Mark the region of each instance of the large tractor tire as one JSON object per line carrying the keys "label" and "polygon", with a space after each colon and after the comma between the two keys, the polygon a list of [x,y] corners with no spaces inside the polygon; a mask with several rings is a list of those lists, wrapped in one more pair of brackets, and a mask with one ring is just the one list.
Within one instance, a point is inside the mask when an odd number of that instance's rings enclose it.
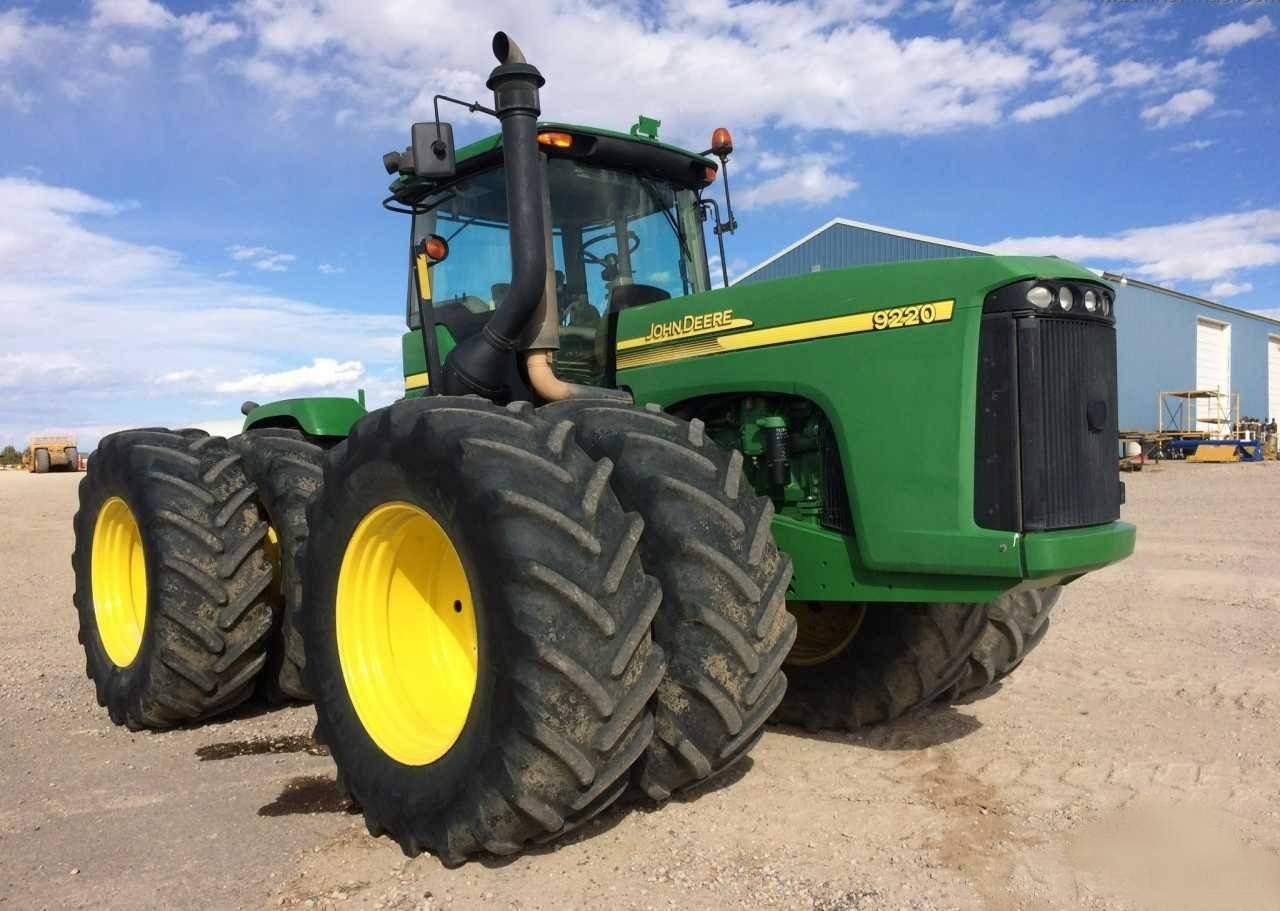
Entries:
{"label": "large tractor tire", "polygon": [[646,522],[639,549],[646,569],[660,580],[664,598],[652,634],[668,657],[668,670],[654,700],[655,737],[635,771],[636,784],[653,800],[663,800],[726,769],[750,750],[785,693],[787,682],[781,668],[795,638],[796,624],[784,605],[792,570],[790,558],[779,552],[771,534],[773,503],[755,494],[742,475],[742,454],[724,450],[706,436],[702,422],[681,420],[652,405],[645,408],[615,402],[586,400],[558,403],[540,409],[549,419],[572,419],[579,444],[595,459],[610,459],[615,467],[610,482],[624,509],[637,511]]}
{"label": "large tractor tire", "polygon": [[266,596],[273,577],[265,549],[267,528],[254,501],[255,489],[226,440],[196,431],[149,429],[113,433],[101,441],[79,486],[79,509],[75,518],[75,602],[89,675],[113,722],[135,729],[168,727],[204,719],[235,707],[252,692],[256,676],[265,662],[268,637],[275,617]]}
{"label": "large tractor tire", "polygon": [[650,625],[661,601],[661,586],[643,571],[637,550],[644,521],[623,511],[608,485],[612,465],[590,459],[574,441],[571,423],[545,421],[525,402],[502,408],[475,397],[404,400],[361,419],[348,439],[327,453],[323,488],[311,504],[303,615],[307,683],[317,710],[317,738],[328,746],[337,767],[339,786],[362,808],[371,834],[389,833],[410,857],[428,849],[452,866],[477,853],[512,854],[530,841],[553,839],[602,811],[626,789],[628,771],[650,742],[654,724],[648,704],[666,668],[663,653],[652,641]]}
{"label": "large tractor tire", "polygon": [[48,473],[50,470],[50,455],[47,449],[38,449],[33,452],[34,468],[34,473]]}
{"label": "large tractor tire", "polygon": [[[788,691],[773,720],[814,730],[824,729],[851,730],[892,720],[917,707],[930,702],[952,685],[960,674],[987,622],[985,605],[941,603],[864,605],[846,604],[794,605],[801,619],[795,659],[787,663]],[[822,616],[833,611],[847,612],[846,616]],[[832,630],[845,630],[845,635],[833,635]]]}
{"label": "large tractor tire", "polygon": [[75,472],[79,470],[79,455],[76,447],[67,447],[64,451],[66,462],[66,471]]}
{"label": "large tractor tire", "polygon": [[269,524],[268,543],[276,575],[274,594],[280,606],[278,625],[273,631],[261,683],[266,700],[273,704],[310,698],[303,679],[305,649],[297,619],[303,605],[302,570],[308,531],[306,509],[322,484],[324,451],[306,439],[300,431],[279,428],[248,431],[230,441],[243,458],[246,471],[258,490],[258,501]]}
{"label": "large tractor tire", "polygon": [[1048,588],[1007,594],[988,604],[988,620],[959,679],[939,698],[948,701],[968,700],[981,697],[990,686],[1014,671],[1047,634],[1050,623],[1050,615],[1061,594],[1062,586],[1053,586]]}

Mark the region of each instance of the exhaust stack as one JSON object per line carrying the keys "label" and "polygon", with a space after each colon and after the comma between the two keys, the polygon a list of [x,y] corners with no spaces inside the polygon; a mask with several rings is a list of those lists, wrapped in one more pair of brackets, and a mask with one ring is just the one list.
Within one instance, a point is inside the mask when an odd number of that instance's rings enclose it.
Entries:
{"label": "exhaust stack", "polygon": [[495,110],[501,124],[510,235],[512,277],[508,294],[481,332],[452,350],[444,366],[443,391],[449,395],[478,394],[491,399],[503,399],[511,366],[511,355],[538,309],[545,288],[547,266],[541,171],[536,124],[540,114],[539,89],[546,81],[537,68],[527,62],[519,46],[501,31],[493,37],[492,50],[500,64],[492,70],[486,85],[494,92]]}

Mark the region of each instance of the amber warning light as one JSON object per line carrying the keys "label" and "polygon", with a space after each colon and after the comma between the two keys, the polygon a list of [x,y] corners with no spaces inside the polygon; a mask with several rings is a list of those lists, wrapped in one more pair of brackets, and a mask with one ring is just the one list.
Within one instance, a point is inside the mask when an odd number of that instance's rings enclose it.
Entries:
{"label": "amber warning light", "polygon": [[543,132],[538,134],[538,142],[543,145],[557,148],[566,149],[571,147],[573,140],[571,135],[563,132]]}
{"label": "amber warning light", "polygon": [[719,127],[714,130],[712,135],[710,151],[718,157],[723,158],[727,157],[733,150],[733,143],[731,135],[728,129],[723,127]]}
{"label": "amber warning light", "polygon": [[448,242],[439,235],[433,234],[426,237],[422,243],[422,250],[426,257],[433,263],[442,261],[446,259],[449,253],[449,249]]}

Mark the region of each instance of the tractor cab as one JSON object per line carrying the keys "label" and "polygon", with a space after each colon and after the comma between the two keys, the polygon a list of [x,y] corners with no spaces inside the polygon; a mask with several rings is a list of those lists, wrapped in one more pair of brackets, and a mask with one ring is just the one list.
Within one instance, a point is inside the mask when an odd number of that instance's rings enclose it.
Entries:
{"label": "tractor cab", "polygon": [[[628,135],[555,123],[539,123],[537,135],[546,268],[539,318],[533,320],[519,347],[556,349],[555,372],[566,381],[600,387],[611,380],[610,336],[619,311],[710,290],[707,254],[703,235],[704,205],[700,193],[718,176],[715,160],[660,143],[648,135]],[[410,245],[415,255],[429,238],[443,239],[447,257],[432,263],[429,278],[431,307],[436,325],[448,331],[441,341],[446,348],[479,333],[510,293],[513,268],[506,167],[500,136],[494,136],[458,150],[456,172],[444,181],[402,177],[393,184],[388,206],[412,214]],[[420,329],[418,281],[411,255],[406,301],[406,320],[411,331]]]}

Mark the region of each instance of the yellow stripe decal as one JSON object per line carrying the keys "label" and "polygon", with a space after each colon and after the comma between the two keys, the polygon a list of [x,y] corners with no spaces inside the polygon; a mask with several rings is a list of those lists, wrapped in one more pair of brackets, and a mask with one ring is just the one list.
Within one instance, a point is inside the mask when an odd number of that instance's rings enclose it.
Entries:
{"label": "yellow stripe decal", "polygon": [[427,258],[424,254],[419,253],[416,257],[416,265],[418,277],[419,292],[423,300],[429,300],[432,295]]}
{"label": "yellow stripe decal", "polygon": [[429,378],[427,372],[422,372],[405,376],[404,385],[406,390],[410,390],[424,387],[429,385]]}
{"label": "yellow stripe decal", "polygon": [[[954,309],[955,300],[942,300],[901,307],[890,308],[773,327],[664,344],[644,338],[633,338],[618,343],[617,369],[627,369],[715,354],[844,335],[921,326],[951,321]],[[623,353],[642,346],[644,350]],[[713,331],[722,332],[725,327],[718,327]]]}
{"label": "yellow stripe decal", "polygon": [[[753,325],[751,319],[723,316],[720,312],[696,317],[686,317],[686,320],[669,324],[658,324],[650,327],[650,335],[619,341],[616,350],[621,351],[700,336],[724,332],[729,330],[749,327]],[[655,329],[671,333],[664,336],[652,334]],[[685,330],[682,325],[685,321],[696,327]]]}

